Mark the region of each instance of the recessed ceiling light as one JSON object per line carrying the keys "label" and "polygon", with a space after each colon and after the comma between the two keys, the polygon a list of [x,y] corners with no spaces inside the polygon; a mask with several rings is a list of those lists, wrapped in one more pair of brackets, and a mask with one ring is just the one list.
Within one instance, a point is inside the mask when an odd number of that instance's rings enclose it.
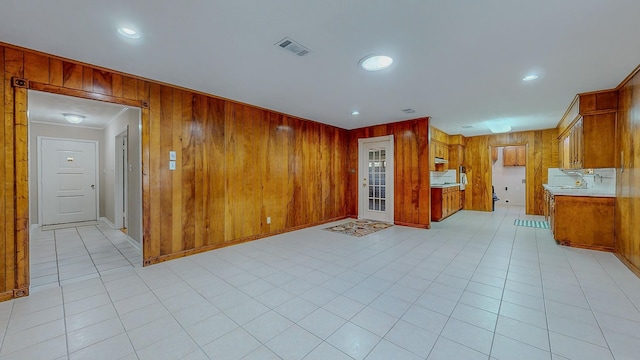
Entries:
{"label": "recessed ceiling light", "polygon": [[121,27],[119,28],[118,29],[118,33],[126,37],[136,39],[140,38],[140,34],[135,30],[129,27]]}
{"label": "recessed ceiling light", "polygon": [[72,124],[79,124],[82,122],[83,122],[86,117],[82,115],[67,113],[63,113],[63,115],[66,120],[67,121]]}
{"label": "recessed ceiling light", "polygon": [[354,116],[360,115],[360,112],[358,111],[354,111],[350,114]]}
{"label": "recessed ceiling light", "polygon": [[536,75],[531,74],[533,75],[528,75],[521,80],[526,81],[532,81],[538,79],[539,77],[540,76]]}
{"label": "recessed ceiling light", "polygon": [[393,59],[391,57],[383,55],[372,55],[365,57],[358,62],[361,68],[367,71],[379,71],[388,68],[393,63]]}

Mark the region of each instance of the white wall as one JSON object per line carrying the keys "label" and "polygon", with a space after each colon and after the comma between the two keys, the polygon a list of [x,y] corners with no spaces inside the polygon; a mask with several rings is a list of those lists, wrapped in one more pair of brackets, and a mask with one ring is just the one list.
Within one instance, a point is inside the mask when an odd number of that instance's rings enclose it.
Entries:
{"label": "white wall", "polygon": [[142,172],[141,165],[140,122],[140,110],[136,108],[129,108],[117,118],[111,121],[104,130],[102,142],[104,150],[101,154],[101,177],[103,192],[101,192],[101,214],[115,224],[115,208],[116,186],[115,182],[116,150],[116,137],[128,126],[128,161],[131,166],[128,175],[128,235],[134,240],[141,244],[142,236],[142,204],[141,181]]}
{"label": "white wall", "polygon": [[505,204],[526,206],[526,184],[521,183],[526,177],[526,166],[503,166],[503,147],[498,147],[498,159],[492,166],[492,179],[494,188],[499,200],[496,204]]}
{"label": "white wall", "polygon": [[[100,154],[103,152],[102,140],[103,134],[103,130],[92,129],[73,126],[65,126],[36,123],[31,122],[29,126],[29,219],[30,225],[35,224],[39,224],[38,191],[38,162],[37,137],[41,136],[66,139],[72,139],[93,140],[98,141],[98,150]],[[100,177],[98,186],[101,194],[103,189],[101,185],[102,177]],[[37,119],[30,119],[36,122]]]}

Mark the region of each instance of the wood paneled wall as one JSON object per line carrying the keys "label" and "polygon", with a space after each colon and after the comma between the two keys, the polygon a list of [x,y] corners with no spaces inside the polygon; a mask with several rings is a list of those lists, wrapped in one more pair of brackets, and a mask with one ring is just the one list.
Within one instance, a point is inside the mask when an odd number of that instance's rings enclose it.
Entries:
{"label": "wood paneled wall", "polygon": [[[199,93],[7,45],[0,44],[1,112],[5,120],[0,132],[5,154],[0,170],[0,222],[2,226],[0,237],[0,300],[28,294],[28,210],[26,89],[17,89],[10,84],[13,77],[28,79],[30,88],[142,107],[142,130],[144,263],[149,264],[218,247],[346,217],[350,212],[347,190],[350,140],[348,131]],[[168,165],[170,149],[177,152],[177,170],[169,171]],[[266,223],[266,216],[271,217],[271,224]]]}
{"label": "wood paneled wall", "polygon": [[640,73],[638,68],[628,79],[619,86],[619,100],[617,124],[616,179],[615,235],[615,252],[626,264],[640,276],[640,149],[640,103]]}
{"label": "wood paneled wall", "polygon": [[394,150],[395,154],[394,173],[395,188],[394,195],[394,220],[396,224],[425,228],[430,228],[430,184],[429,161],[429,118],[424,118],[399,122],[357,129],[350,131],[349,154],[349,163],[348,168],[352,170],[350,173],[348,207],[349,214],[357,218],[358,208],[357,198],[358,190],[357,172],[358,166],[358,139],[390,135],[394,135]]}
{"label": "wood paneled wall", "polygon": [[557,132],[556,128],[547,130],[529,131],[470,137],[466,138],[465,159],[465,164],[469,183],[466,187],[465,196],[465,209],[472,210],[491,211],[492,207],[491,174],[492,163],[490,153],[490,147],[495,146],[520,145],[527,145],[526,174],[526,214],[543,215],[544,194],[542,184],[547,182],[549,168],[558,167],[558,159]]}

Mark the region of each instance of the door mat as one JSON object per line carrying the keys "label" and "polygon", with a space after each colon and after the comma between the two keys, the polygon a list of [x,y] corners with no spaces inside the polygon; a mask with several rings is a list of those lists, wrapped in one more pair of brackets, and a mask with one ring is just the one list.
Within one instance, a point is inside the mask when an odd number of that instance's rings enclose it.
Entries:
{"label": "door mat", "polygon": [[531,227],[538,228],[549,229],[550,228],[548,222],[546,221],[525,220],[521,219],[516,219],[514,223],[514,225],[519,226]]}
{"label": "door mat", "polygon": [[359,219],[323,229],[329,231],[353,236],[360,237],[374,233],[381,230],[386,229],[394,225],[385,222],[363,219]]}

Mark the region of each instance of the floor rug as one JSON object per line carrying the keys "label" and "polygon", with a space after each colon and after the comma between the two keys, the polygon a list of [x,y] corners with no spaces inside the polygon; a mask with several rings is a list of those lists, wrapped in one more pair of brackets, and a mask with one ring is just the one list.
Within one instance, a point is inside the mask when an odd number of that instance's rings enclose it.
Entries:
{"label": "floor rug", "polygon": [[540,221],[530,220],[516,219],[514,223],[514,225],[519,226],[531,227],[538,228],[549,229],[549,225],[547,221]]}
{"label": "floor rug", "polygon": [[381,230],[386,229],[394,225],[385,222],[363,219],[358,219],[347,222],[324,229],[325,230],[352,236],[360,237],[374,233]]}

